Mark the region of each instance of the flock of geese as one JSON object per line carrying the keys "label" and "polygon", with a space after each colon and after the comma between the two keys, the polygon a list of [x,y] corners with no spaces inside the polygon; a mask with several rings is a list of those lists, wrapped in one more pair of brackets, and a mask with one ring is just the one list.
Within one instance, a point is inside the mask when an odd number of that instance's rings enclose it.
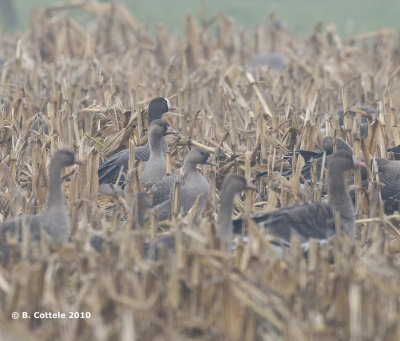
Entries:
{"label": "flock of geese", "polygon": [[[293,232],[305,244],[311,237],[323,241],[336,234],[335,222],[339,221],[341,229],[353,242],[356,234],[354,206],[354,196],[347,192],[345,172],[358,168],[365,168],[364,162],[355,159],[352,149],[346,142],[338,138],[325,137],[322,152],[299,151],[304,157],[306,161],[302,171],[302,177],[305,182],[310,175],[310,169],[315,162],[319,168],[327,164],[328,174],[328,200],[312,202],[281,208],[269,213],[250,217],[256,224],[278,237],[280,247],[289,246]],[[170,134],[177,134],[162,117],[164,113],[176,109],[167,98],[160,97],[152,99],[148,108],[148,143],[143,146],[137,146],[134,151],[135,159],[143,162],[139,180],[145,188],[151,188],[152,198],[144,192],[136,193],[137,223],[143,225],[146,211],[150,210],[160,221],[170,219],[174,198],[175,183],[179,180],[178,211],[185,215],[194,207],[196,220],[203,214],[209,196],[210,186],[207,180],[197,169],[197,165],[208,165],[215,166],[208,151],[200,148],[192,148],[184,158],[182,171],[166,175],[166,156],[168,145],[165,137]],[[70,223],[62,185],[61,172],[64,167],[83,164],[70,150],[60,149],[52,156],[49,168],[49,195],[46,208],[41,215],[23,215],[15,217],[0,224],[0,254],[11,237],[21,242],[26,236],[37,241],[46,233],[51,243],[57,245],[68,242],[70,234]],[[246,190],[256,190],[256,188],[242,176],[235,174],[228,174],[222,182],[217,223],[221,244],[230,249],[234,233],[245,233],[242,219],[232,220],[234,195]],[[117,185],[124,189],[129,160],[129,150],[125,149],[101,163],[98,169],[100,188],[104,186]],[[400,191],[400,162],[376,158],[380,180],[384,185],[381,190],[382,200],[396,199]],[[101,250],[101,237],[93,237],[92,246],[97,250]],[[362,171],[362,181],[365,188],[369,185],[366,176],[367,172]],[[147,251],[156,240],[143,246]],[[290,171],[282,176],[290,177]],[[172,241],[167,238],[168,246]],[[311,152],[312,160],[308,160]]]}

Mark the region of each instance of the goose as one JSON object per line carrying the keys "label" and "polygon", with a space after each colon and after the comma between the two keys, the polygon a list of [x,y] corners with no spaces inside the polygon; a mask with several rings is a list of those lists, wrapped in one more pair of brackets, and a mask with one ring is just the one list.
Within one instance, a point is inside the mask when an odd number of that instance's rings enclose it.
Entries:
{"label": "goose", "polygon": [[[323,152],[327,153],[326,154],[325,163],[325,168],[332,157],[333,152],[334,148],[334,145],[336,145],[336,151],[345,150],[352,153],[354,151],[351,147],[347,142],[340,138],[336,138],[335,141],[332,136],[328,136],[323,139],[322,145],[323,149],[322,155],[305,163],[301,171],[301,175],[303,179],[308,180],[311,178],[311,171],[313,167],[314,161],[317,166],[317,174],[320,174],[321,169],[323,161]],[[284,176],[288,176],[289,173],[286,172]],[[290,174],[291,176],[291,171]]]}
{"label": "goose", "polygon": [[[354,158],[352,152],[346,150],[342,150],[333,154],[328,164],[328,202],[323,201],[319,202],[312,202],[281,208],[276,211],[253,217],[253,221],[279,237],[287,245],[290,241],[290,237],[293,230],[303,243],[312,238],[323,240],[335,234],[334,213],[335,211],[339,212],[341,225],[344,232],[354,241],[355,235],[355,221],[354,208],[350,196],[347,192],[345,186],[344,173],[348,170],[360,167],[365,167],[364,163]],[[242,228],[242,220],[240,219],[234,221],[234,230],[237,234]]]}
{"label": "goose", "polygon": [[232,241],[233,229],[232,217],[234,196],[239,193],[247,189],[250,190],[255,190],[255,186],[250,183],[248,183],[244,177],[236,174],[229,174],[224,178],[221,189],[220,205],[217,223],[219,234],[219,239],[223,242],[229,247]]}
{"label": "goose", "polygon": [[[307,164],[312,161],[323,157],[324,152],[328,155],[329,155],[333,153],[333,149],[334,143],[333,137],[329,136],[327,136],[323,139],[322,144],[322,150],[296,150],[295,153],[300,154],[303,158],[305,162],[305,164]],[[293,157],[293,152],[289,152],[289,153],[283,155],[283,159],[288,159],[290,162]],[[339,141],[339,137],[336,141],[337,142]],[[342,141],[345,143],[344,141],[340,139]]]}
{"label": "goose", "polygon": [[[233,227],[232,223],[233,201],[235,195],[246,189],[255,190],[255,188],[252,184],[248,183],[244,177],[234,174],[229,174],[224,179],[221,190],[219,214],[217,222],[217,225],[219,229],[219,238],[228,245],[230,245]],[[159,256],[159,250],[163,249],[170,250],[175,250],[175,234],[174,232],[143,244],[143,255],[145,259],[153,260],[157,260]],[[101,237],[94,236],[91,241],[92,246],[100,253],[103,240]],[[144,212],[149,206],[148,204],[145,208],[137,212]],[[140,222],[140,215],[138,219]]]}
{"label": "goose", "polygon": [[[233,232],[232,217],[234,196],[239,193],[245,190],[255,190],[255,187],[242,176],[235,174],[228,174],[224,179],[221,188],[220,203],[219,212],[217,220],[218,234],[220,241],[226,245],[228,251],[230,248]],[[157,260],[159,256],[159,250],[163,249],[170,250],[174,250],[175,246],[175,233],[172,233],[145,244],[144,245],[144,257],[150,259]]]}
{"label": "goose", "polygon": [[39,240],[42,228],[49,235],[51,243],[56,244],[61,244],[67,242],[70,234],[70,225],[68,213],[66,207],[64,194],[62,188],[61,172],[63,168],[75,164],[85,164],[82,160],[77,159],[72,151],[65,149],[60,149],[55,152],[51,159],[49,170],[49,193],[46,210],[40,215],[24,215],[15,217],[0,224],[1,238],[6,243],[8,234],[17,235],[20,242],[22,239],[22,226],[27,226],[30,230],[30,235],[33,240]]}
{"label": "goose", "polygon": [[[210,160],[210,153],[204,149],[198,148],[194,148],[185,156],[183,167],[183,176],[179,177],[181,182],[179,192],[178,211],[186,215],[195,202],[198,196],[200,196],[196,212],[196,218],[201,216],[205,208],[208,197],[210,187],[208,182],[198,170],[196,165],[203,164],[216,165]],[[156,205],[154,209],[158,216],[159,220],[171,219],[172,196],[171,189],[173,188],[175,176],[170,175],[153,185],[153,204]]]}
{"label": "goose", "polygon": [[393,156],[395,160],[400,160],[400,145],[387,149],[387,151],[393,153]]}
{"label": "goose", "polygon": [[[110,183],[115,184],[122,169],[122,175],[128,170],[129,158],[129,149],[125,149],[120,151],[99,165],[98,173],[99,183],[101,184]],[[148,122],[150,126],[153,121],[157,119],[161,119],[162,115],[167,112],[175,110],[178,108],[171,104],[168,98],[158,97],[150,101],[148,109]],[[150,156],[150,147],[148,143],[147,145],[135,147],[135,159],[141,161],[148,161]],[[168,149],[167,143],[164,136],[161,141],[162,151],[165,156]],[[121,175],[119,185],[123,187],[125,186],[125,177]]]}
{"label": "goose", "polygon": [[[378,168],[378,172],[379,180],[382,185],[380,192],[381,192],[381,197],[384,202],[384,209],[386,214],[392,214],[399,209],[400,191],[400,161],[396,160],[389,160],[382,158],[375,158]],[[367,172],[361,172],[362,178],[361,186],[366,190],[368,186]],[[355,200],[355,192],[353,189],[350,194],[354,203]]]}
{"label": "goose", "polygon": [[[336,151],[343,150],[354,151],[351,147],[347,142],[340,138],[335,139],[331,136],[325,136],[322,142],[322,150],[297,150],[294,152],[301,155],[304,159],[305,163],[302,169],[301,173],[303,180],[309,180],[311,175],[311,170],[315,162],[317,166],[317,170],[318,174],[320,174],[324,153],[326,153],[326,160],[325,164],[326,166],[334,150],[334,146],[336,147]],[[292,169],[289,169],[281,173],[283,177],[289,178],[293,174]],[[283,158],[291,160],[293,157],[293,151],[284,155],[283,154]],[[262,172],[257,175],[257,177],[265,176],[269,172]]]}
{"label": "goose", "polygon": [[378,166],[379,175],[379,179],[384,185],[381,190],[381,194],[383,201],[393,197],[398,198],[400,197],[400,161],[394,160],[389,160],[382,158],[375,158]]}
{"label": "goose", "polygon": [[149,140],[150,156],[147,162],[143,165],[142,170],[140,177],[140,180],[143,185],[146,186],[152,185],[163,178],[166,174],[166,161],[165,154],[163,148],[163,141],[165,136],[172,134],[177,134],[174,130],[170,128],[168,123],[160,119],[155,119],[157,120],[153,120],[149,128]]}

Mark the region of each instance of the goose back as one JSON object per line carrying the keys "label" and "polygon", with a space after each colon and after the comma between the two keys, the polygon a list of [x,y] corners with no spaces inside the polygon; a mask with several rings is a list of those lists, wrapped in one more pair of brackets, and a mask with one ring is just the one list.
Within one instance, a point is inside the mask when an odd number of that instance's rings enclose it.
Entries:
{"label": "goose back", "polygon": [[[282,208],[273,212],[253,217],[252,218],[259,226],[278,236],[288,244],[290,241],[291,233],[294,231],[302,242],[306,242],[310,238],[325,239],[335,234],[335,227],[331,208],[327,202],[312,202],[308,203]],[[242,233],[242,220],[234,220],[234,233]]]}

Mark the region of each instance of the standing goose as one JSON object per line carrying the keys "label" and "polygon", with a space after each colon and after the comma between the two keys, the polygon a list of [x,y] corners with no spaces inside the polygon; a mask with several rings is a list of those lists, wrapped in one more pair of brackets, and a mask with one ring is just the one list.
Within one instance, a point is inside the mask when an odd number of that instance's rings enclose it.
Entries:
{"label": "standing goose", "polygon": [[[100,184],[109,183],[115,183],[122,169],[123,175],[128,170],[129,158],[129,149],[124,149],[103,162],[99,165],[98,174],[99,182]],[[148,120],[149,126],[155,119],[161,119],[163,114],[171,110],[176,110],[177,108],[171,104],[167,98],[161,97],[151,99],[148,109]],[[150,156],[150,148],[148,143],[147,145],[135,147],[135,159],[141,161],[148,161]],[[167,142],[163,136],[161,143],[164,156],[168,149]],[[125,179],[122,175],[119,183],[120,187],[125,185]]]}
{"label": "standing goose", "polygon": [[155,119],[157,120],[153,120],[149,128],[149,140],[150,156],[147,162],[143,166],[140,178],[140,180],[144,186],[152,185],[163,178],[166,174],[166,161],[165,154],[163,148],[164,136],[177,133],[173,129],[169,128],[169,124],[167,122],[160,119]]}
{"label": "standing goose", "polygon": [[233,228],[232,218],[233,208],[233,204],[234,196],[239,193],[246,189],[255,190],[255,186],[247,182],[245,178],[239,175],[233,174],[228,174],[224,179],[222,185],[220,200],[220,204],[219,213],[217,221],[217,224],[219,232],[219,236],[220,240],[224,242],[228,247],[228,251],[232,240]]}
{"label": "standing goose", "polygon": [[0,226],[1,234],[1,238],[5,243],[8,234],[12,234],[18,236],[18,240],[22,241],[22,226],[27,225],[30,229],[30,235],[33,240],[39,240],[41,227],[45,230],[50,237],[50,241],[55,244],[58,244],[67,242],[70,234],[70,226],[68,214],[65,203],[65,199],[62,188],[61,172],[64,167],[76,164],[83,164],[84,162],[75,158],[73,152],[65,149],[61,149],[56,151],[51,159],[49,170],[49,195],[46,209],[42,215],[32,215],[18,216],[10,220],[3,222]]}
{"label": "standing goose", "polygon": [[[208,182],[197,169],[196,165],[201,164],[215,165],[209,160],[210,156],[209,152],[200,148],[194,148],[185,156],[183,167],[183,175],[180,180],[178,211],[186,215],[195,202],[198,196],[200,196],[196,212],[196,218],[201,216],[205,208],[208,197],[210,187]],[[160,204],[153,209],[157,214],[160,221],[163,220],[170,219],[171,215],[172,199],[172,195],[171,190],[174,184],[174,176],[168,176],[153,185],[153,189],[154,193],[153,198],[153,205]]]}
{"label": "standing goose", "polygon": [[[335,234],[334,216],[333,212],[338,211],[340,215],[341,226],[344,232],[354,241],[355,235],[355,220],[353,204],[349,195],[346,190],[344,175],[345,171],[366,165],[362,162],[354,159],[353,154],[348,151],[338,151],[332,155],[328,165],[328,202],[314,202],[296,205],[279,209],[273,212],[256,217],[252,217],[254,221],[271,232],[279,236],[285,243],[289,243],[292,230],[297,234],[302,242],[306,242],[310,238],[321,239],[325,239]],[[243,220],[240,219],[234,222],[235,232],[240,232]]]}

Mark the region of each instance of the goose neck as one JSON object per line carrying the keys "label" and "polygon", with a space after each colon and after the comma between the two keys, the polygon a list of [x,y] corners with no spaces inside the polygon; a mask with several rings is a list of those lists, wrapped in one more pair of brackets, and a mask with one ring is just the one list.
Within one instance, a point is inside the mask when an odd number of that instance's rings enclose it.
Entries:
{"label": "goose neck", "polygon": [[65,205],[64,195],[62,191],[62,186],[61,173],[63,166],[56,160],[52,160],[50,164],[49,173],[49,193],[48,208],[52,207],[56,205]]}

